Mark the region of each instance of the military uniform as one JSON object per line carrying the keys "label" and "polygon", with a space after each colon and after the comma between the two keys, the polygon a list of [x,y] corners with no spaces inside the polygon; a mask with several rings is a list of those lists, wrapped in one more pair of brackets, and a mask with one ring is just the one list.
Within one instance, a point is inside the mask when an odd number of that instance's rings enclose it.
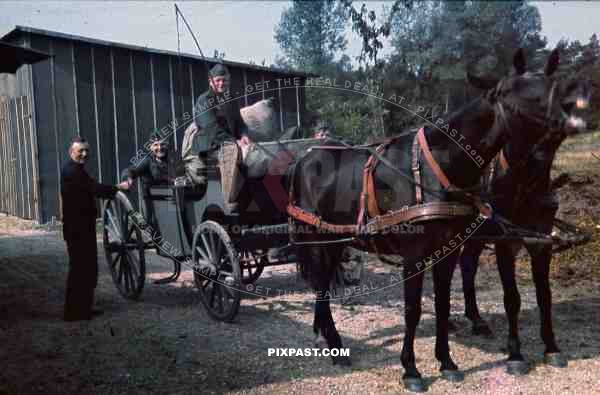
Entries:
{"label": "military uniform", "polygon": [[[219,163],[223,190],[226,203],[234,203],[239,172],[238,165],[241,159],[241,152],[235,141],[247,133],[247,127],[243,120],[237,100],[228,96],[218,94],[210,88],[198,97],[194,112],[195,122],[199,130],[195,134],[189,145],[190,149],[182,148],[188,174],[195,184],[206,184],[206,167],[211,163]],[[210,70],[210,77],[229,76],[226,66],[218,64]]]}
{"label": "military uniform", "polygon": [[98,274],[96,234],[96,219],[97,215],[96,196],[107,199],[113,198],[118,190],[115,186],[100,184],[90,177],[82,165],[70,159],[63,167],[61,173],[61,188],[63,219],[63,236],[66,242],[69,258],[69,269],[64,310],[64,318],[68,321],[91,318],[94,294],[94,290],[97,284]]}
{"label": "military uniform", "polygon": [[129,178],[134,179],[141,177],[144,185],[161,184],[168,184],[169,180],[169,174],[168,163],[166,160],[158,161],[151,155],[147,155],[139,164],[128,167],[127,175]]}

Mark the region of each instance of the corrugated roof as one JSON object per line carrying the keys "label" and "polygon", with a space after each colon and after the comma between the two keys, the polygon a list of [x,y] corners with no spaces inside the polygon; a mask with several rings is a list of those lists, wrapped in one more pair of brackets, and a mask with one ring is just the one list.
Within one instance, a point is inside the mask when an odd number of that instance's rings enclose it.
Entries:
{"label": "corrugated roof", "polygon": [[293,76],[308,77],[317,77],[318,75],[310,73],[306,73],[297,71],[287,71],[239,62],[230,61],[207,57],[203,58],[201,56],[185,53],[179,53],[175,51],[162,50],[97,39],[81,36],[46,30],[25,26],[16,25],[13,30],[3,36],[0,40],[8,40],[17,35],[23,33],[31,33],[75,41],[83,42],[98,45],[121,48],[137,51],[142,51],[161,55],[176,56],[198,60],[204,60],[215,63],[222,63],[229,66],[281,74]]}

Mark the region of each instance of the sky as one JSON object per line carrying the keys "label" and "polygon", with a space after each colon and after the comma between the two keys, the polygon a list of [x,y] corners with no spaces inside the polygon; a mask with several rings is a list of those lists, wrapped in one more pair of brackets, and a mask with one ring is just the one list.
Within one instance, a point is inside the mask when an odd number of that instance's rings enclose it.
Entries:
{"label": "sky", "polygon": [[[4,35],[17,25],[21,25],[99,39],[166,50],[178,50],[177,27],[173,2],[150,1],[146,2],[109,2],[87,1],[74,2],[56,1],[0,1],[0,35]],[[205,56],[213,56],[215,49],[225,53],[225,59],[243,62],[253,61],[258,64],[265,60],[267,65],[273,63],[276,55],[281,53],[274,39],[274,31],[283,10],[290,6],[290,1],[199,1],[195,2],[181,1],[178,5],[194,31]],[[542,19],[542,34],[548,38],[549,45],[554,46],[562,37],[587,43],[592,33],[600,33],[600,2],[590,1],[549,1],[531,3],[537,5]],[[180,43],[182,52],[198,54],[193,40],[180,19]],[[352,59],[360,53],[360,42],[349,28],[347,35],[349,41],[348,54]],[[378,11],[388,2],[367,2],[369,8]],[[363,3],[356,1],[357,6]]]}

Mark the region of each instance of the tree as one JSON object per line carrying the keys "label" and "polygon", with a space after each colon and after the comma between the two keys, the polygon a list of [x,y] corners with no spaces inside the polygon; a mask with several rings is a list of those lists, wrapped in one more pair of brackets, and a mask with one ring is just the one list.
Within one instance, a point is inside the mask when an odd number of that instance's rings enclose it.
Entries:
{"label": "tree", "polygon": [[[393,67],[388,68],[388,80],[403,80],[411,82],[411,90],[403,92],[409,95],[421,106],[432,108],[443,108],[445,112],[462,105],[472,94],[465,81],[466,72],[497,77],[501,77],[509,73],[512,63],[512,56],[519,47],[524,48],[530,56],[545,47],[546,41],[540,37],[541,21],[537,8],[523,1],[501,2],[457,1],[447,2],[435,1],[433,2],[415,2],[412,7],[406,7],[398,10],[392,21],[392,42],[395,50],[389,62]],[[401,114],[405,119],[409,114]],[[421,120],[413,117],[416,122]]]}
{"label": "tree", "polygon": [[600,61],[600,44],[596,34],[593,34],[590,38],[589,43],[582,48],[581,65],[586,66],[596,64]]}
{"label": "tree", "polygon": [[343,6],[331,0],[303,1],[294,0],[290,8],[286,9],[282,14],[280,21],[275,30],[275,39],[284,53],[286,63],[294,67],[305,71],[314,72],[320,71],[323,66],[331,65],[339,52],[345,50],[347,46],[347,41],[344,36],[346,20],[346,16]]}

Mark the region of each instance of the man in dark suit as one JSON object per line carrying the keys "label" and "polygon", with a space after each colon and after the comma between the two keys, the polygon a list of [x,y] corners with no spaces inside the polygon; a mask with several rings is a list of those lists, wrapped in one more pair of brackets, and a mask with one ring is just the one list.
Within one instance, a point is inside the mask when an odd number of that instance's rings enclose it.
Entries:
{"label": "man in dark suit", "polygon": [[115,186],[100,184],[88,175],[84,167],[87,160],[90,148],[88,143],[80,137],[75,137],[71,142],[69,150],[69,159],[62,168],[61,175],[61,188],[63,220],[63,236],[66,242],[69,256],[69,270],[66,288],[66,297],[64,311],[64,321],[90,320],[94,314],[101,312],[92,310],[95,289],[98,275],[96,233],[96,220],[97,214],[96,197],[108,199],[113,198],[119,189],[125,190],[129,189],[129,182],[125,181]]}

